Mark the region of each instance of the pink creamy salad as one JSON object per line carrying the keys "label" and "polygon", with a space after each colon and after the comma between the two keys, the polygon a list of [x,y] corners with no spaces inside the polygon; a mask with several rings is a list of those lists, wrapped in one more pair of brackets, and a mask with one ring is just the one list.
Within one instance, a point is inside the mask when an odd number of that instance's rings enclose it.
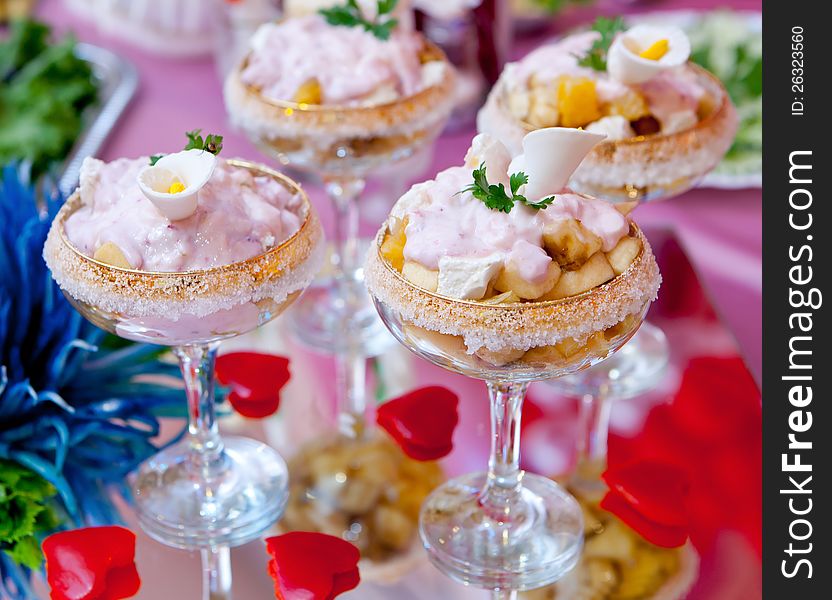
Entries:
{"label": "pink creamy salad", "polygon": [[548,224],[570,219],[578,219],[589,231],[601,238],[603,251],[608,252],[629,232],[628,220],[610,203],[573,193],[568,189],[557,192],[555,202],[544,210],[537,210],[518,204],[507,214],[490,209],[469,192],[457,193],[471,182],[472,168],[460,165],[440,172],[435,179],[415,186],[400,200],[393,215],[408,216],[404,259],[416,262],[429,269],[437,270],[442,256],[477,258],[499,254],[505,262],[521,267],[518,272],[524,280],[536,283],[546,278],[548,265],[552,260],[543,248],[542,235]]}
{"label": "pink creamy salad", "polygon": [[292,101],[301,85],[313,78],[317,79],[321,87],[323,104],[348,105],[380,103],[415,94],[425,86],[419,54],[423,44],[418,33],[397,28],[388,40],[382,40],[359,27],[332,26],[321,15],[312,14],[262,26],[252,39],[252,50],[247,64],[241,74],[241,82],[259,88],[264,97]]}
{"label": "pink creamy salad", "polygon": [[[578,65],[579,57],[586,53],[600,34],[596,32],[587,32],[570,36],[557,43],[545,45],[533,51],[521,60],[507,65],[501,77],[508,90],[525,89],[531,76],[540,81],[553,81],[564,75],[589,78],[595,81],[598,98],[603,102],[610,102],[625,95],[630,87],[614,79],[605,71],[600,71]],[[696,111],[705,90],[684,67],[665,70],[645,83],[631,87],[644,95],[652,114],[660,118],[681,111]]]}
{"label": "pink creamy salad", "polygon": [[177,272],[218,267],[252,258],[280,244],[298,231],[305,216],[301,196],[292,193],[271,177],[258,175],[248,169],[232,166],[220,158],[210,180],[199,192],[197,210],[193,215],[180,221],[168,221],[143,194],[136,181],[137,174],[150,160],[146,157],[135,159],[119,159],[109,163],[87,158],[82,166],[80,194],[83,205],[66,220],[65,231],[70,242],[85,255],[92,256],[99,247],[108,242],[116,243],[133,268],[146,271]]}

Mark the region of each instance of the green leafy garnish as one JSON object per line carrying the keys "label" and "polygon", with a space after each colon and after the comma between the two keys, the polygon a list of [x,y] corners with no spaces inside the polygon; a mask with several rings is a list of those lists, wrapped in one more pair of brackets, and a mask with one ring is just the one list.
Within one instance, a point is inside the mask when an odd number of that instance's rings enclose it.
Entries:
{"label": "green leafy garnish", "polygon": [[[189,150],[193,149],[202,150],[217,155],[222,151],[223,136],[214,134],[209,134],[203,138],[201,134],[202,129],[196,129],[185,134],[188,140],[188,142],[183,150]],[[154,166],[165,154],[158,154],[150,156],[150,165]]]}
{"label": "green leafy garnish", "polygon": [[76,42],[72,35],[54,43],[50,43],[50,29],[44,24],[31,20],[12,21],[5,39],[0,34],[0,144],[0,165],[12,161],[30,162],[33,177],[37,178],[52,166],[65,158],[83,130],[86,109],[98,100],[98,84],[89,63],[75,56]]}
{"label": "green leafy garnish", "polygon": [[585,5],[593,3],[595,0],[532,0],[533,4],[540,6],[550,14],[555,15],[568,7],[574,5]]}
{"label": "green leafy garnish", "polygon": [[12,461],[0,459],[0,551],[5,552],[14,562],[32,569],[40,568],[43,557],[37,535],[47,533],[56,527],[58,523],[57,517],[49,504],[57,492],[51,484],[32,471]]}
{"label": "green leafy garnish", "polygon": [[397,4],[398,0],[377,0],[377,15],[373,21],[368,20],[355,0],[346,0],[346,4],[320,9],[319,12],[329,24],[338,26],[361,27],[382,40],[387,40],[398,23],[397,19],[390,17]]}
{"label": "green leafy garnish", "polygon": [[509,181],[511,196],[507,192],[503,183],[491,184],[487,180],[485,163],[481,163],[479,168],[473,170],[473,182],[458,193],[471,192],[473,196],[484,203],[488,208],[506,213],[510,213],[515,204],[520,203],[537,210],[545,209],[554,202],[556,196],[550,196],[536,202],[531,202],[524,196],[518,193],[520,188],[528,182],[528,176],[522,172],[511,174]]}
{"label": "green leafy garnish", "polygon": [[623,19],[619,16],[614,19],[609,19],[602,17],[598,17],[594,23],[592,29],[600,34],[599,38],[595,40],[586,54],[579,58],[578,65],[588,67],[598,71],[605,71],[607,67],[607,53],[617,33],[624,31],[625,27]]}

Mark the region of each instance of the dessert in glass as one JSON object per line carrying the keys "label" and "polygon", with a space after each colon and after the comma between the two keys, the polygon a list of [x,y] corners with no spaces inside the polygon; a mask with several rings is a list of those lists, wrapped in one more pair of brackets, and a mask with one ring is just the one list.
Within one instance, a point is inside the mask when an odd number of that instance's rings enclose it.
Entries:
{"label": "dessert in glass", "polygon": [[537,49],[521,60],[507,65],[478,116],[478,129],[502,140],[514,154],[519,153],[523,135],[536,129],[555,126],[573,127],[606,134],[608,138],[596,146],[573,175],[569,183],[573,189],[612,201],[647,201],[675,196],[691,188],[717,165],[733,141],[739,118],[722,83],[710,73],[688,61],[691,46],[684,32],[673,26],[637,25],[625,31],[620,20],[598,19],[592,31],[575,34]]}
{"label": "dessert in glass", "polygon": [[492,440],[488,471],[455,478],[434,491],[422,506],[419,533],[433,563],[453,579],[495,591],[495,597],[508,597],[516,591],[541,587],[559,579],[577,563],[583,541],[582,511],[572,496],[551,480],[519,469],[520,413],[528,382],[563,376],[604,360],[620,348],[636,331],[660,285],[660,275],[649,244],[637,226],[611,204],[568,190],[568,177],[602,136],[577,129],[549,128],[529,133],[523,141],[523,154],[513,159],[505,146],[484,133],[474,139],[463,166],[449,168],[427,182],[415,186],[398,201],[380,231],[365,268],[366,282],[381,317],[395,337],[417,355],[446,369],[487,382],[491,402]]}
{"label": "dessert in glass", "polygon": [[412,29],[412,13],[404,3],[361,0],[262,26],[252,38],[250,51],[225,81],[225,100],[230,118],[263,152],[296,169],[310,173],[322,179],[335,211],[334,275],[311,288],[293,310],[293,331],[300,340],[322,351],[344,350],[355,337],[364,356],[378,355],[390,342],[362,288],[357,234],[359,197],[367,174],[378,172],[430,145],[443,129],[453,107],[454,71],[440,50]]}
{"label": "dessert in glass", "polygon": [[45,244],[44,257],[63,293],[83,316],[105,330],[126,339],[170,346],[180,362],[188,406],[189,423],[185,437],[140,465],[131,480],[133,500],[141,527],[153,538],[172,547],[202,550],[206,576],[204,598],[230,598],[229,548],[256,539],[282,515],[288,495],[287,467],[280,455],[266,445],[244,437],[220,436],[215,416],[214,365],[219,342],[254,329],[276,317],[297,298],[321,266],[325,252],[323,232],[315,212],[301,188],[285,176],[266,167],[238,160],[221,160],[208,151],[196,148],[160,157],[116,160],[108,163],[89,158],[83,163],[79,189],[67,200],[54,221]]}
{"label": "dessert in glass", "polygon": [[[225,81],[225,99],[230,118],[265,153],[294,168],[321,178],[334,208],[335,260],[333,276],[310,288],[293,310],[291,325],[298,339],[324,352],[335,353],[340,435],[335,439],[300,451],[296,480],[285,527],[332,531],[332,527],[346,527],[340,534],[365,550],[365,558],[388,559],[406,554],[419,542],[415,534],[416,514],[408,517],[410,524],[386,537],[399,540],[392,544],[375,539],[380,528],[367,527],[376,511],[384,508],[384,494],[376,495],[377,483],[368,469],[338,470],[337,465],[364,450],[370,455],[385,454],[395,467],[385,485],[404,487],[415,503],[428,492],[408,472],[419,469],[393,445],[380,443],[366,419],[366,357],[378,355],[393,342],[370,302],[363,284],[358,244],[358,199],[366,177],[429,146],[440,133],[453,107],[454,72],[442,53],[412,29],[412,15],[405,3],[361,1],[287,19],[261,27],[252,40],[250,52]],[[372,491],[366,506],[354,507],[347,494],[354,484]],[[435,475],[425,472],[425,481],[435,483]]]}

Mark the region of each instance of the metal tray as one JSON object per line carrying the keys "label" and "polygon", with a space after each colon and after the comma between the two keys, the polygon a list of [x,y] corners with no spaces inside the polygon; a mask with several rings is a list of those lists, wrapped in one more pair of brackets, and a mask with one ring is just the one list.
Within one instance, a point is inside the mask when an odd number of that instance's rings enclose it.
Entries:
{"label": "metal tray", "polygon": [[100,47],[84,43],[78,43],[75,51],[77,56],[91,64],[94,75],[99,84],[99,101],[93,106],[89,108],[84,116],[85,126],[67,158],[59,182],[59,189],[66,194],[71,193],[78,184],[81,164],[86,157],[95,155],[100,149],[130,102],[138,86],[139,78],[137,70],[131,63],[112,52]]}

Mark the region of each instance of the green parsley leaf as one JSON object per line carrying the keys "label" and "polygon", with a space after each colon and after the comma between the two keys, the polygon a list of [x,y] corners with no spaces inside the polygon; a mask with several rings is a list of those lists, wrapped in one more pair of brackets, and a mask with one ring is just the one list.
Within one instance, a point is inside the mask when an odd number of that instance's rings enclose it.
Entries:
{"label": "green parsley leaf", "polygon": [[[208,134],[204,139],[201,134],[201,129],[196,129],[185,134],[189,141],[183,149],[188,150],[194,149],[201,150],[217,155],[221,152],[223,145],[223,136],[215,134]],[[158,154],[150,156],[150,165],[154,166],[165,154]]]}
{"label": "green parsley leaf", "polygon": [[578,65],[588,67],[598,71],[605,71],[607,66],[606,60],[608,51],[617,34],[625,30],[624,22],[622,17],[617,17],[614,19],[609,19],[602,17],[598,17],[593,25],[592,30],[599,33],[600,37],[594,41],[588,52],[583,56],[579,58]]}
{"label": "green parsley leaf", "polygon": [[57,516],[49,504],[58,491],[50,483],[32,471],[15,462],[0,459],[0,551],[4,552],[15,562],[33,569],[38,568],[43,560],[38,540],[41,535],[54,529],[58,524]]}
{"label": "green parsley leaf", "polygon": [[481,201],[490,209],[506,213],[510,213],[516,202],[537,210],[545,209],[555,201],[555,196],[551,196],[536,202],[529,202],[525,196],[518,194],[520,187],[528,183],[528,175],[522,172],[511,174],[509,180],[511,196],[507,192],[503,183],[491,184],[487,180],[485,163],[481,163],[479,167],[472,172],[473,182],[464,188],[459,193],[469,192],[477,199]]}
{"label": "green parsley leaf", "polygon": [[374,21],[367,20],[355,0],[346,0],[346,4],[320,9],[319,12],[329,24],[338,26],[361,27],[381,40],[387,40],[397,25],[398,20],[389,16],[396,7],[398,0],[377,0],[377,15]]}

